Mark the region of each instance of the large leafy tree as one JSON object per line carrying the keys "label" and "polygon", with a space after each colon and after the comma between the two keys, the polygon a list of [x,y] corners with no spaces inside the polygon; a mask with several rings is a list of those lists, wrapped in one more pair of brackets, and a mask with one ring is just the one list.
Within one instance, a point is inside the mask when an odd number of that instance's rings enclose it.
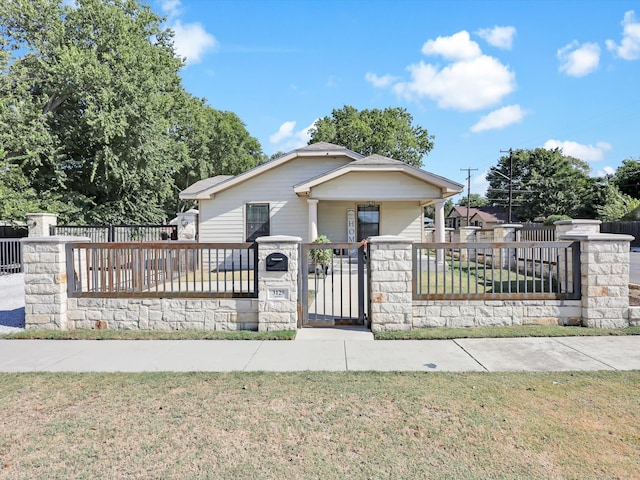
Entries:
{"label": "large leafy tree", "polygon": [[[251,166],[262,157],[258,142],[249,136],[241,122],[234,114],[216,111],[183,91],[179,74],[183,62],[175,56],[171,31],[162,27],[162,19],[136,0],[77,0],[72,5],[61,0],[8,0],[0,3],[0,170],[0,212],[14,215],[20,209],[44,209],[61,214],[63,221],[102,223],[135,222],[158,222],[176,213],[177,191],[194,181],[212,174],[235,173]],[[7,205],[4,191],[16,193],[15,206]]]}
{"label": "large leafy tree", "polygon": [[637,199],[640,199],[640,162],[636,159],[626,159],[616,171],[611,180],[617,186],[621,193],[625,194]]}
{"label": "large leafy tree", "polygon": [[413,125],[413,116],[403,108],[367,109],[360,111],[350,106],[345,106],[341,109],[334,109],[331,115],[318,119],[311,131],[311,137],[309,144],[320,142],[327,142],[337,144],[364,155],[378,154],[399,160],[415,166],[421,166],[423,157],[429,153],[433,147],[433,137],[425,128]]}
{"label": "large leafy tree", "polygon": [[498,165],[490,170],[487,176],[490,186],[487,192],[487,199],[491,205],[507,207],[510,184],[512,191],[512,210],[516,216],[522,220],[533,220],[554,215],[567,215],[571,217],[593,218],[595,214],[593,205],[585,201],[592,193],[595,183],[589,176],[590,167],[585,162],[572,157],[563,155],[559,149],[537,148],[533,150],[518,150],[500,158]]}

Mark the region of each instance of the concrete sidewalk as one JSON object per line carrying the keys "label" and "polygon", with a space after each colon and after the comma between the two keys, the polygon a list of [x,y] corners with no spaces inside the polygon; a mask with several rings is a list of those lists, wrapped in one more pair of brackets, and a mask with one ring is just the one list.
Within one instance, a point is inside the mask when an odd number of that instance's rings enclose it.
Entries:
{"label": "concrete sidewalk", "polygon": [[326,330],[316,335],[303,330],[296,341],[117,341],[0,340],[0,372],[88,372],[201,371],[214,372],[247,371],[414,371],[454,372],[465,371],[556,371],[579,370],[640,370],[640,336],[627,336],[485,339],[439,340],[425,341],[374,341],[355,331],[351,337],[337,338],[335,331]]}

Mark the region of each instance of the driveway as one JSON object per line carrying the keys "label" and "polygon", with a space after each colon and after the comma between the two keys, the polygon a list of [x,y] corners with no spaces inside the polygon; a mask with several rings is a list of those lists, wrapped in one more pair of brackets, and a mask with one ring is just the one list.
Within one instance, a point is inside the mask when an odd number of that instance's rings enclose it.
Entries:
{"label": "driveway", "polygon": [[10,333],[24,329],[25,308],[24,291],[24,274],[10,274],[8,275],[0,275],[0,333]]}
{"label": "driveway", "polygon": [[630,283],[636,284],[640,284],[640,251],[635,252],[630,252]]}

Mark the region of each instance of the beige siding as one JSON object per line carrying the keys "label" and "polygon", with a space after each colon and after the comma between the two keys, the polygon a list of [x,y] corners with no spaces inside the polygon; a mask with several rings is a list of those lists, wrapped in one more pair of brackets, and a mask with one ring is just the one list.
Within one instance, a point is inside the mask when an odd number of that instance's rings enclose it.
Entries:
{"label": "beige siding", "polygon": [[343,200],[363,201],[361,199],[374,200],[391,200],[440,198],[440,190],[435,186],[427,184],[423,181],[401,172],[351,172],[312,188],[310,196],[321,200],[339,197]]}
{"label": "beige siding", "polygon": [[244,204],[248,202],[270,203],[271,235],[293,235],[302,237],[305,242],[308,236],[308,205],[306,199],[297,197],[292,186],[350,162],[345,158],[304,158],[298,158],[263,173],[229,189],[216,194],[214,199],[200,201],[200,241],[215,242],[245,242]]}
{"label": "beige siding", "polygon": [[415,201],[411,202],[387,202],[381,204],[380,213],[380,235],[397,235],[409,238],[418,242],[422,241],[423,222],[422,217],[422,207]]}
{"label": "beige siding", "polygon": [[347,209],[352,208],[356,209],[356,204],[352,202],[347,202],[337,201],[333,202],[329,201],[320,201],[318,205],[318,235],[325,235],[333,242],[347,242]]}

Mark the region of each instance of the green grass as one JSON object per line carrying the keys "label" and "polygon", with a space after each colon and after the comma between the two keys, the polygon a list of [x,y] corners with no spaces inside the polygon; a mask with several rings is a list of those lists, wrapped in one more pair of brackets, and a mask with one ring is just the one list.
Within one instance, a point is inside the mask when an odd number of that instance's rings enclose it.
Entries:
{"label": "green grass", "polygon": [[34,479],[158,478],[167,479],[424,479],[635,479],[640,469],[640,372],[486,373],[435,373],[307,372],[282,374],[256,373],[32,374],[0,374],[0,476],[3,480]]}
{"label": "green grass", "polygon": [[61,331],[57,330],[29,330],[8,334],[0,335],[0,338],[9,339],[44,339],[67,340],[291,340],[295,338],[296,331],[282,331],[260,332],[240,330],[236,331],[222,331],[184,330],[167,331],[155,330],[151,331],[143,330],[123,330],[107,329],[103,330],[83,329]]}
{"label": "green grass", "polygon": [[543,325],[524,325],[518,326],[475,327],[459,328],[438,327],[414,329],[410,331],[382,332],[374,332],[375,340],[425,340],[471,338],[500,338],[523,337],[549,337],[572,336],[598,336],[621,335],[640,335],[640,327],[631,327],[620,329],[610,329],[590,328],[575,326]]}

